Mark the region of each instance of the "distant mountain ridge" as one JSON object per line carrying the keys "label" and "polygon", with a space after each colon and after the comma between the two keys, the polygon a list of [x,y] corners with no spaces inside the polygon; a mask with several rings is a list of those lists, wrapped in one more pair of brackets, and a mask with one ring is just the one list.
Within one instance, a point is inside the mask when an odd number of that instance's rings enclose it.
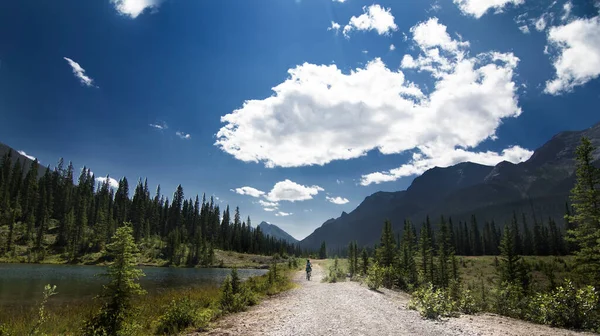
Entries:
{"label": "distant mountain ridge", "polygon": [[[416,178],[406,190],[395,192],[377,192],[369,196],[354,210],[335,219],[330,219],[299,243],[305,248],[317,249],[324,240],[329,248],[345,247],[350,240],[355,240],[361,245],[372,245],[378,243],[385,218],[392,222],[394,232],[399,232],[405,219],[409,219],[419,228],[428,214],[435,226],[441,216],[452,217],[454,222],[470,220],[471,215],[475,214],[481,226],[485,221],[494,219],[500,226],[512,217],[513,211],[526,214],[530,218],[545,219],[552,218],[559,223],[563,222],[566,203],[575,180],[575,150],[582,136],[589,137],[595,147],[600,147],[600,123],[585,130],[561,132],[537,149],[527,161],[517,164],[504,161],[494,166],[486,166],[469,162],[465,162],[444,168],[435,167]],[[600,149],[594,152],[595,164],[600,166]]]}
{"label": "distant mountain ridge", "polygon": [[258,226],[264,234],[269,235],[275,238],[276,239],[281,239],[294,244],[298,243],[298,240],[293,237],[282,229],[275,225],[262,221]]}

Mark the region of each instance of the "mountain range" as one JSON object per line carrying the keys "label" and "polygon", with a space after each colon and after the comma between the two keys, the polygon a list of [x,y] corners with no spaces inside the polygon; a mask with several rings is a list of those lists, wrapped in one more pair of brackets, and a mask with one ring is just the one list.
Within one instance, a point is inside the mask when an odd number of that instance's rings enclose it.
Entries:
{"label": "mountain range", "polygon": [[294,244],[298,243],[298,240],[293,237],[283,230],[277,226],[263,221],[258,226],[264,234],[269,235],[276,239],[282,239],[290,243]]}
{"label": "mountain range", "polygon": [[585,130],[561,132],[537,149],[527,161],[517,164],[504,161],[494,166],[487,166],[469,162],[465,162],[444,168],[435,167],[416,178],[406,190],[394,192],[377,192],[367,197],[356,209],[349,213],[343,212],[340,217],[327,220],[311,234],[300,242],[302,248],[317,249],[324,240],[329,249],[344,247],[352,240],[356,240],[359,245],[374,245],[379,241],[384,221],[389,218],[395,232],[399,232],[405,219],[410,219],[418,229],[428,215],[435,226],[441,216],[451,217],[453,222],[466,221],[475,215],[479,225],[492,220],[502,225],[512,218],[514,212],[518,214],[524,213],[530,219],[545,220],[551,217],[559,223],[564,223],[565,208],[575,181],[575,149],[579,144],[582,136],[588,137],[597,149],[594,153],[595,165],[600,166],[600,123]]}

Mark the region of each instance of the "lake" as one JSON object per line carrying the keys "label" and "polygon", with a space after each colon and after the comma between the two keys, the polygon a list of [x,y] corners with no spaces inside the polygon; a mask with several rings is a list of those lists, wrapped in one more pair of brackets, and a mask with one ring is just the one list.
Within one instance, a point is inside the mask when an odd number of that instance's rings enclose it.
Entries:
{"label": "lake", "polygon": [[[0,305],[13,305],[26,306],[36,304],[41,298],[43,289],[46,284],[57,285],[58,295],[52,297],[52,301],[58,301],[65,302],[91,298],[100,293],[103,284],[107,283],[107,278],[95,275],[105,272],[105,267],[97,266],[22,264],[0,264]],[[141,286],[150,293],[160,291],[161,289],[196,286],[219,286],[231,270],[224,268],[185,268],[163,267],[141,267],[146,275],[140,279]],[[268,270],[258,269],[239,269],[238,273],[241,279],[265,274]]]}

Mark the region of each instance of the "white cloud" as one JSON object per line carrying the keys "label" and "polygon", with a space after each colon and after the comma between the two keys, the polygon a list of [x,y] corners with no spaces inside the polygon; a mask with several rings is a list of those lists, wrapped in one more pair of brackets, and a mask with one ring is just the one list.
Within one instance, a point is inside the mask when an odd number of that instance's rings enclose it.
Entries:
{"label": "white cloud", "polygon": [[345,198],[341,197],[332,197],[326,196],[326,199],[330,202],[335,204],[342,205],[350,202],[349,201],[349,200]]}
{"label": "white cloud", "polygon": [[288,179],[283,181],[277,182],[269,193],[264,196],[270,202],[289,201],[291,202],[308,200],[312,199],[314,195],[317,195],[319,191],[323,191],[324,189],[320,187],[315,185],[311,186],[304,186],[296,183]]}
{"label": "white cloud", "polygon": [[[111,177],[108,177],[108,183],[111,188],[117,189],[119,186],[119,182],[115,179]],[[98,177],[94,179],[97,181],[95,182],[103,184],[107,181],[107,177]]]}
{"label": "white cloud", "polygon": [[547,24],[546,19],[546,15],[541,15],[535,22],[535,27],[537,31],[542,31],[546,28]]}
{"label": "white cloud", "polygon": [[364,54],[368,54],[368,50],[362,50],[363,55]]}
{"label": "white cloud", "polygon": [[261,206],[268,207],[272,207],[276,208],[280,205],[276,202],[271,202],[260,200],[258,202]]}
{"label": "white cloud", "polygon": [[328,32],[330,30],[335,30],[336,32],[337,33],[341,27],[341,25],[340,24],[333,21],[331,21],[331,26],[327,28]]}
{"label": "white cloud", "polygon": [[548,40],[551,47],[554,47],[558,54],[552,62],[556,72],[554,79],[547,81],[544,92],[554,95],[572,91],[574,87],[582,85],[600,76],[600,15],[589,19],[582,18],[576,19],[565,25],[550,28],[548,34]]}
{"label": "white cloud", "polygon": [[358,17],[353,16],[347,25],[343,28],[343,32],[346,37],[349,37],[349,33],[353,30],[360,30],[365,31],[376,30],[379,35],[389,34],[393,31],[397,31],[398,27],[394,21],[394,17],[391,13],[391,8],[384,8],[377,4],[375,4],[368,7],[366,6],[363,7],[363,14]]}
{"label": "white cloud", "polygon": [[260,200],[257,202],[262,206],[268,208],[277,208],[280,201],[287,201],[291,202],[309,200],[313,198],[313,196],[317,195],[319,191],[324,191],[324,189],[316,185],[308,186],[301,185],[290,180],[286,179],[275,184],[269,193],[267,193],[249,186],[233,189],[230,190],[242,195],[248,195],[256,198],[263,196],[266,201]]}
{"label": "white cloud", "polygon": [[377,184],[384,182],[394,181],[402,177],[422,174],[427,170],[436,167],[447,167],[466,161],[492,166],[497,164],[502,161],[508,161],[514,163],[522,162],[530,158],[533,152],[518,146],[514,146],[503,150],[501,154],[492,151],[482,152],[470,152],[460,148],[449,151],[438,151],[435,149],[428,148],[418,153],[413,154],[413,158],[410,162],[392,170],[383,172],[376,172],[362,176],[360,184],[364,186],[374,183]]}
{"label": "white cloud", "polygon": [[528,26],[526,25],[522,25],[524,26],[519,26],[519,30],[523,33],[525,34],[529,34],[530,32],[530,30]]}
{"label": "white cloud", "polygon": [[88,87],[94,87],[93,80],[92,78],[91,78],[85,74],[85,70],[76,62],[69,58],[65,57],[63,57],[68,63],[71,67],[74,75],[79,79],[82,84]]}
{"label": "white cloud", "polygon": [[390,51],[394,51],[396,48],[394,44],[391,44],[389,48]]}
{"label": "white cloud", "polygon": [[275,216],[282,217],[289,216],[293,214],[294,213],[288,213],[281,211],[279,211],[279,212],[275,214]]}
{"label": "white cloud", "polygon": [[504,7],[510,4],[517,6],[523,4],[526,0],[453,0],[454,4],[456,4],[464,15],[470,15],[478,19],[491,9],[495,9],[497,12],[501,12]]}
{"label": "white cloud", "polygon": [[339,185],[339,184],[343,184],[344,183],[343,180],[336,179],[336,183]]}
{"label": "white cloud", "polygon": [[128,16],[133,19],[134,19],[146,10],[148,9],[152,9],[156,10],[160,5],[163,0],[110,0],[110,1],[118,12],[122,15]]}
{"label": "white cloud", "polygon": [[444,27],[435,18],[419,24],[411,29],[414,44],[420,52],[416,57],[408,55],[403,59],[402,66],[431,74],[435,82],[426,95],[420,87],[406,79],[403,69],[390,69],[377,57],[364,66],[344,73],[335,65],[318,65],[306,63],[289,70],[290,77],[273,88],[274,95],[262,100],[249,100],[239,109],[220,118],[226,125],[219,130],[215,145],[243,162],[264,162],[267,167],[296,167],[327,164],[332,161],[357,158],[375,149],[384,154],[396,154],[415,149],[426,155],[464,150],[468,152],[487,139],[494,139],[496,131],[503,119],[520,116],[521,110],[518,105],[517,85],[512,79],[519,59],[511,53],[489,52],[476,55],[468,55],[469,43],[452,39]]}
{"label": "white cloud", "polygon": [[344,3],[346,0],[331,0],[334,2]]}
{"label": "white cloud", "polygon": [[161,130],[168,129],[168,125],[166,123],[162,122],[163,123],[149,124],[150,128],[151,127]]}
{"label": "white cloud", "polygon": [[562,21],[567,21],[571,15],[572,9],[573,9],[573,5],[572,2],[568,1],[563,5],[563,9],[564,13],[562,17],[561,18]]}
{"label": "white cloud", "polygon": [[190,139],[191,137],[191,135],[189,134],[184,133],[186,132],[177,131],[176,134],[179,138],[184,139]]}
{"label": "white cloud", "polygon": [[437,12],[441,10],[442,8],[440,4],[436,2],[437,3],[432,4],[427,12]]}
{"label": "white cloud", "polygon": [[266,207],[262,209],[265,209],[263,210],[269,212],[273,212],[277,210],[277,208],[270,208]]}
{"label": "white cloud", "polygon": [[241,195],[248,195],[254,197],[259,197],[265,194],[263,191],[247,186],[245,186],[240,188],[232,189],[230,190]]}
{"label": "white cloud", "polygon": [[19,154],[33,161],[37,160],[36,159],[34,156],[30,155],[29,155],[24,151],[21,150],[17,151]]}

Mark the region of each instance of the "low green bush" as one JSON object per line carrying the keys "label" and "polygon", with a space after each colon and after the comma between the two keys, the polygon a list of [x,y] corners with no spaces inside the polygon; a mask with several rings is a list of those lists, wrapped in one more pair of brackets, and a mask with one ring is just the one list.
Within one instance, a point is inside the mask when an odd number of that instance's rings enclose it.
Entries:
{"label": "low green bush", "polygon": [[369,289],[376,290],[382,286],[384,278],[386,272],[385,268],[381,266],[376,262],[368,268],[367,273],[366,282]]}
{"label": "low green bush", "polygon": [[172,300],[170,304],[166,307],[165,313],[160,317],[156,331],[157,334],[166,334],[170,335],[177,334],[191,327],[202,329],[206,328],[213,317],[213,313],[211,309],[201,307],[197,302],[187,298],[183,298],[178,300]]}
{"label": "low green bush", "polygon": [[556,327],[595,330],[600,327],[600,315],[598,309],[598,303],[599,297],[597,292],[592,286],[588,286],[577,289],[571,280],[566,280],[563,286],[559,286],[551,293],[538,293],[530,299],[528,313],[526,318],[537,323],[548,324]]}
{"label": "low green bush", "polygon": [[430,319],[436,319],[443,317],[455,316],[455,304],[450,297],[448,293],[444,289],[438,288],[436,289],[432,284],[428,284],[421,287],[414,292],[408,306],[411,309],[417,310],[424,317]]}

